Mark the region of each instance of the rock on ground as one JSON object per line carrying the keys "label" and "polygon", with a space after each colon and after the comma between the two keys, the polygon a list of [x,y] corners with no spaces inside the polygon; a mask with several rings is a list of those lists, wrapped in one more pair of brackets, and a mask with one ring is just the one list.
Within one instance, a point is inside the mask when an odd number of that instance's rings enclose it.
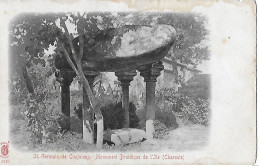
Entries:
{"label": "rock on ground", "polygon": [[106,131],[104,135],[104,139],[113,142],[116,146],[119,145],[123,145],[138,142],[142,141],[145,136],[145,131],[140,129],[128,128],[123,128],[125,129],[110,130]]}

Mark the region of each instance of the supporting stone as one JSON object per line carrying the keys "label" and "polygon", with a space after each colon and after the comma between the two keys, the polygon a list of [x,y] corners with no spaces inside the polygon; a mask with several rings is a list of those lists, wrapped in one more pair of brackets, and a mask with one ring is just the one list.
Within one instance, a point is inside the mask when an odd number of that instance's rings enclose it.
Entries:
{"label": "supporting stone", "polygon": [[62,71],[58,72],[55,73],[56,79],[60,84],[61,86],[61,108],[62,112],[65,116],[70,117],[70,85],[73,80],[73,79],[75,76],[74,72],[72,72],[68,70],[60,70]]}
{"label": "supporting stone", "polygon": [[[87,93],[83,85],[83,102],[82,106],[83,128],[83,141],[87,143],[94,144],[94,122],[93,124],[94,118],[94,113],[90,106],[90,104]],[[88,81],[91,88],[93,91],[93,84],[95,77],[99,75],[99,73],[97,72],[84,72],[85,76]]]}
{"label": "supporting stone", "polygon": [[117,79],[121,82],[122,90],[122,108],[123,108],[125,112],[124,116],[125,120],[124,128],[129,128],[130,123],[129,114],[129,87],[130,83],[133,79],[136,74],[136,71],[134,70],[130,71],[128,71],[116,72],[115,75],[119,78]]}
{"label": "supporting stone", "polygon": [[155,63],[140,67],[138,70],[140,71],[140,75],[145,78],[144,79],[144,80],[146,83],[146,138],[149,139],[153,139],[154,127],[153,122],[155,118],[155,87],[157,79],[157,78],[160,74],[160,73],[164,68],[161,61]]}

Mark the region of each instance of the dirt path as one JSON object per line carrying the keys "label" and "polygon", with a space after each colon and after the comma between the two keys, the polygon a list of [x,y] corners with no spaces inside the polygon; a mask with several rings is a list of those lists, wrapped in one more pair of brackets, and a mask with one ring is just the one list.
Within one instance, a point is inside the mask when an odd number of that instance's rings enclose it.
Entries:
{"label": "dirt path", "polygon": [[164,139],[160,140],[145,141],[141,144],[140,149],[146,150],[161,151],[169,151],[167,150],[176,151],[184,151],[195,150],[203,148],[207,144],[209,135],[209,131],[208,127],[197,125],[193,125],[189,126],[183,126],[169,132],[169,133]]}

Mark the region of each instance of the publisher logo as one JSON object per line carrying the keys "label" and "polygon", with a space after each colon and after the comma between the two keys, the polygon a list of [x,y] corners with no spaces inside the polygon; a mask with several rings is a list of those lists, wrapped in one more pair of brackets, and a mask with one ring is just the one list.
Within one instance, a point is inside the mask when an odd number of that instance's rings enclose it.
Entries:
{"label": "publisher logo", "polygon": [[1,152],[0,157],[4,158],[8,158],[9,150],[9,142],[1,142],[0,144]]}

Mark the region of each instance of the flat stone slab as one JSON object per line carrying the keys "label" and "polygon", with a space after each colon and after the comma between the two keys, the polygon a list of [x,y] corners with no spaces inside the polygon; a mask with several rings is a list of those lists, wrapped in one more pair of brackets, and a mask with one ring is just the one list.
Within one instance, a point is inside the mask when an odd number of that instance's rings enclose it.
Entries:
{"label": "flat stone slab", "polygon": [[104,132],[104,140],[107,140],[112,142],[116,145],[115,146],[128,144],[142,141],[144,139],[145,135],[145,131],[140,129],[130,128],[125,128],[121,129],[113,130],[108,130]]}
{"label": "flat stone slab", "polygon": [[[101,31],[93,38],[89,39],[85,38],[84,41],[84,53],[82,61],[82,66],[84,70],[92,71],[111,72],[115,72],[125,70],[135,70],[139,67],[144,65],[153,63],[161,60],[165,56],[166,56],[173,43],[176,41],[176,32],[175,28],[169,25],[163,24],[157,24],[155,25],[125,25],[121,27],[115,28],[109,28]],[[59,69],[66,68],[72,70],[70,66],[67,61],[62,54],[58,55],[55,60],[55,66]],[[73,38],[73,43],[75,47],[75,50],[79,51],[79,37]]]}

